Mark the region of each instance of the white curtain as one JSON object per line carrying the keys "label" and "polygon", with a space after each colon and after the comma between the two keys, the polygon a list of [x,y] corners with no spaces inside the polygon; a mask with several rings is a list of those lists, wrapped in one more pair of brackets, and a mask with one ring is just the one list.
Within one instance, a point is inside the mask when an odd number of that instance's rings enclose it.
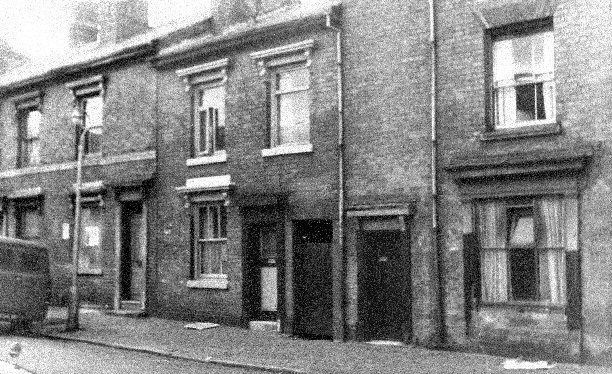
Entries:
{"label": "white curtain", "polygon": [[540,293],[541,299],[557,304],[564,304],[566,299],[565,256],[564,250],[565,244],[565,232],[564,228],[565,224],[565,216],[564,201],[559,198],[550,197],[548,198],[543,198],[540,203],[541,222],[542,228],[540,238],[540,246],[539,261],[540,283]]}
{"label": "white curtain", "polygon": [[516,91],[514,87],[514,65],[513,48],[512,39],[496,41],[493,45],[493,79],[494,87],[497,87],[494,92],[495,98],[496,128],[510,128],[515,126],[516,120]]}
{"label": "white curtain", "polygon": [[479,235],[483,254],[482,259],[482,293],[483,301],[494,302],[508,301],[507,253],[505,249],[506,240],[505,221],[505,212],[504,205],[499,202],[487,202],[479,205]]}

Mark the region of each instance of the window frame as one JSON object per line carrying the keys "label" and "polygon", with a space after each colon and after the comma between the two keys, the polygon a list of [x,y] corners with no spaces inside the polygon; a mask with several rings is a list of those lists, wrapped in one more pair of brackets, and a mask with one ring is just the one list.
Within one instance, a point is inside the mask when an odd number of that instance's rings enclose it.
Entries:
{"label": "window frame", "polygon": [[83,267],[80,260],[76,271],[78,275],[101,275],[103,272],[103,265],[104,261],[103,258],[104,253],[103,249],[104,227],[103,223],[104,217],[99,197],[93,197],[81,202],[81,231],[79,247],[79,259],[83,258],[86,247],[90,248],[95,246],[86,246],[84,242],[86,240],[85,236],[84,223],[85,211],[93,211],[97,216],[98,237],[97,254],[98,263],[91,266]]}
{"label": "window frame", "polygon": [[[567,240],[568,234],[566,225],[567,215],[572,213],[565,209],[563,220],[564,224],[563,228],[566,242],[564,247],[544,247],[539,239],[542,234],[542,218],[538,208],[544,198],[554,196],[560,199],[563,205],[566,199],[563,195],[552,194],[523,197],[489,198],[472,200],[475,205],[495,201],[503,204],[504,218],[505,248],[493,247],[484,247],[478,238],[480,250],[479,259],[481,288],[485,287],[486,278],[485,273],[485,251],[505,251],[507,255],[506,264],[506,301],[495,301],[485,300],[483,295],[479,296],[479,304],[483,306],[495,306],[544,307],[552,309],[564,309],[568,307],[569,303],[567,292],[570,288],[569,281],[569,276],[567,268],[562,269],[565,275],[565,286],[566,294],[564,303],[554,303],[550,301],[541,299],[540,288],[541,281],[540,268],[540,253],[548,251],[562,251],[563,258],[567,261],[567,254],[570,250]],[[512,291],[512,276],[510,256],[513,250],[523,250],[532,249],[535,259],[535,275],[536,283],[535,288],[536,294],[534,299],[516,299]],[[510,219],[508,212],[514,209],[528,208],[532,208],[534,243],[529,246],[510,246]],[[481,218],[479,214],[473,214],[474,227],[479,227]],[[478,236],[479,230],[475,230]],[[477,292],[483,293],[482,289]]]}
{"label": "window frame", "polygon": [[[88,130],[84,138],[83,157],[87,157],[98,156],[102,154],[102,140],[104,125],[104,99],[100,92],[86,95],[78,97],[77,102],[80,111],[85,114],[83,121],[83,125],[86,129],[89,115],[87,113],[86,104],[89,99],[98,98],[101,100],[100,115],[102,124],[94,129],[100,129],[99,138],[98,150],[94,152],[90,149],[91,145],[91,140],[92,134],[91,130]],[[75,146],[76,148],[75,155],[78,151],[78,140],[84,129],[76,125],[76,142]]]}
{"label": "window frame", "polygon": [[[549,119],[526,121],[523,125],[501,128],[497,127],[495,100],[495,91],[493,77],[494,66],[493,55],[493,46],[495,41],[535,35],[546,32],[554,32],[552,16],[523,22],[515,23],[485,30],[484,35],[484,65],[485,121],[485,130],[481,135],[481,140],[493,140],[518,137],[557,134],[561,131],[558,120],[555,77],[554,68],[551,79],[553,83],[553,118]],[[515,86],[525,85],[527,81],[515,82]],[[542,79],[535,83],[543,82]]]}
{"label": "window frame", "polygon": [[[194,124],[193,129],[194,129],[192,137],[193,157],[195,158],[219,155],[226,153],[226,143],[222,149],[217,149],[217,132],[219,127],[223,127],[226,133],[225,113],[226,99],[226,91],[225,83],[220,81],[209,83],[204,83],[193,86],[192,91],[192,120]],[[199,97],[205,97],[206,92],[215,89],[220,89],[222,93],[222,98],[218,108],[214,108],[220,112],[218,115],[214,125],[209,131],[210,123],[207,123],[206,130],[207,137],[204,149],[202,149],[201,142],[201,136],[202,126],[200,114],[204,108]],[[226,134],[224,134],[224,142],[225,144]],[[221,122],[224,126],[218,126]]]}
{"label": "window frame", "polygon": [[[13,204],[14,211],[15,227],[14,233],[16,238],[27,240],[36,240],[42,238],[43,222],[42,201],[38,198],[24,198],[15,200]],[[38,221],[38,236],[25,236],[23,235],[25,228],[25,214],[28,212],[32,212],[35,214]]]}
{"label": "window frame", "polygon": [[[312,105],[311,88],[312,82],[310,69],[303,64],[292,64],[275,69],[270,72],[270,104],[271,108],[270,113],[270,120],[269,140],[270,148],[287,148],[304,146],[311,144],[311,109]],[[308,107],[308,117],[306,122],[308,123],[308,143],[302,143],[292,142],[282,143],[280,139],[281,135],[282,121],[280,107],[281,109],[281,100],[288,95],[303,92],[307,94],[305,105]],[[289,73],[304,70],[308,77],[308,81],[306,87],[301,87],[288,90],[280,90],[278,87],[282,74]]]}
{"label": "window frame", "polygon": [[[192,259],[191,268],[192,279],[187,283],[188,287],[195,288],[210,288],[225,289],[228,287],[227,274],[227,269],[223,267],[226,261],[228,240],[227,236],[228,232],[227,227],[228,220],[227,207],[223,201],[203,201],[191,203],[191,220],[192,224],[191,237],[191,255]],[[210,244],[212,249],[216,251],[215,255],[218,259],[218,269],[212,269],[213,260],[204,256],[209,256],[211,252],[207,251],[207,244]],[[207,226],[203,235],[201,223],[203,222],[201,214],[202,210],[205,210],[207,215],[206,222]],[[211,224],[214,220],[211,219],[213,210],[216,210],[217,234],[216,236]],[[211,269],[208,273],[206,269]]]}
{"label": "window frame", "polygon": [[[18,148],[17,165],[18,168],[24,168],[38,165],[41,163],[40,150],[41,150],[40,143],[41,139],[40,130],[42,123],[42,113],[39,107],[35,106],[27,106],[29,107],[19,108],[17,112],[17,116],[19,140]],[[38,130],[36,136],[30,136],[30,123],[29,118],[30,114],[35,112],[39,113],[39,117]],[[38,148],[38,156],[36,160],[31,159],[35,144]]]}

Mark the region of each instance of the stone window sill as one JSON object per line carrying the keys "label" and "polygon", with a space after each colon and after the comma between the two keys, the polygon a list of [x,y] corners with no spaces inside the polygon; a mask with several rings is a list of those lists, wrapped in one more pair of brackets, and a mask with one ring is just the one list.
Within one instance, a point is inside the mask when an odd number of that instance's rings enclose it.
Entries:
{"label": "stone window sill", "polygon": [[79,269],[78,271],[78,275],[81,276],[92,276],[102,275],[102,270],[100,269]]}
{"label": "stone window sill", "polygon": [[309,153],[313,153],[313,148],[312,144],[290,144],[288,145],[283,145],[267,149],[262,149],[261,153],[263,157],[270,157],[274,156],[292,154]]}
{"label": "stone window sill", "polygon": [[484,301],[480,303],[480,306],[484,308],[495,309],[499,309],[518,310],[519,312],[528,311],[564,311],[567,306],[564,304],[554,304],[549,302],[541,301],[542,302],[535,301],[518,301],[496,302],[484,302]]}
{"label": "stone window sill", "polygon": [[195,280],[191,280],[187,281],[187,288],[204,289],[228,289],[228,279],[226,274],[211,274],[209,275],[205,275],[200,278]]}
{"label": "stone window sill", "polygon": [[227,162],[227,153],[223,150],[212,155],[206,156],[202,156],[194,158],[188,159],[186,161],[186,165],[189,166],[206,165]]}
{"label": "stone window sill", "polygon": [[552,123],[538,124],[510,129],[501,129],[483,132],[479,135],[482,141],[490,141],[514,139],[539,136],[556,135],[561,132],[561,125],[557,121]]}

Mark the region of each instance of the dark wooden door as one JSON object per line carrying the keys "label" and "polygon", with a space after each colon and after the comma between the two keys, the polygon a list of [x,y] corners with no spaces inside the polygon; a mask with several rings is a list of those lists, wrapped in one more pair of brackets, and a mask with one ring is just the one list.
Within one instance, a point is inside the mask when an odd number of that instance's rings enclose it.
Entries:
{"label": "dark wooden door", "polygon": [[122,300],[126,300],[141,301],[145,280],[145,247],[146,239],[144,236],[142,206],[142,202],[131,202],[123,204],[122,221],[122,253],[121,276],[122,291],[121,294]]}
{"label": "dark wooden door", "polygon": [[406,316],[409,309],[408,300],[406,296],[406,276],[407,266],[406,259],[402,252],[402,233],[398,231],[372,231],[363,233],[363,268],[362,277],[364,290],[362,303],[365,307],[363,313],[365,325],[365,337],[369,340],[391,340],[400,341],[404,340]]}
{"label": "dark wooden door", "polygon": [[324,221],[305,221],[295,225],[294,249],[295,273],[294,285],[295,299],[295,311],[294,334],[314,338],[329,338],[332,334],[332,268],[331,255],[332,227],[330,222]]}

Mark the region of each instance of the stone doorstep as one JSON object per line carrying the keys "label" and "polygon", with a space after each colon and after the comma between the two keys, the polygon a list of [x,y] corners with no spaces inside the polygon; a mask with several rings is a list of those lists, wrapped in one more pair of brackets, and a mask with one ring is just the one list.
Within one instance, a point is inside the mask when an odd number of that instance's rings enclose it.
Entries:
{"label": "stone doorstep", "polygon": [[280,325],[278,321],[250,321],[249,324],[249,329],[253,331],[271,331],[278,332],[280,327]]}

